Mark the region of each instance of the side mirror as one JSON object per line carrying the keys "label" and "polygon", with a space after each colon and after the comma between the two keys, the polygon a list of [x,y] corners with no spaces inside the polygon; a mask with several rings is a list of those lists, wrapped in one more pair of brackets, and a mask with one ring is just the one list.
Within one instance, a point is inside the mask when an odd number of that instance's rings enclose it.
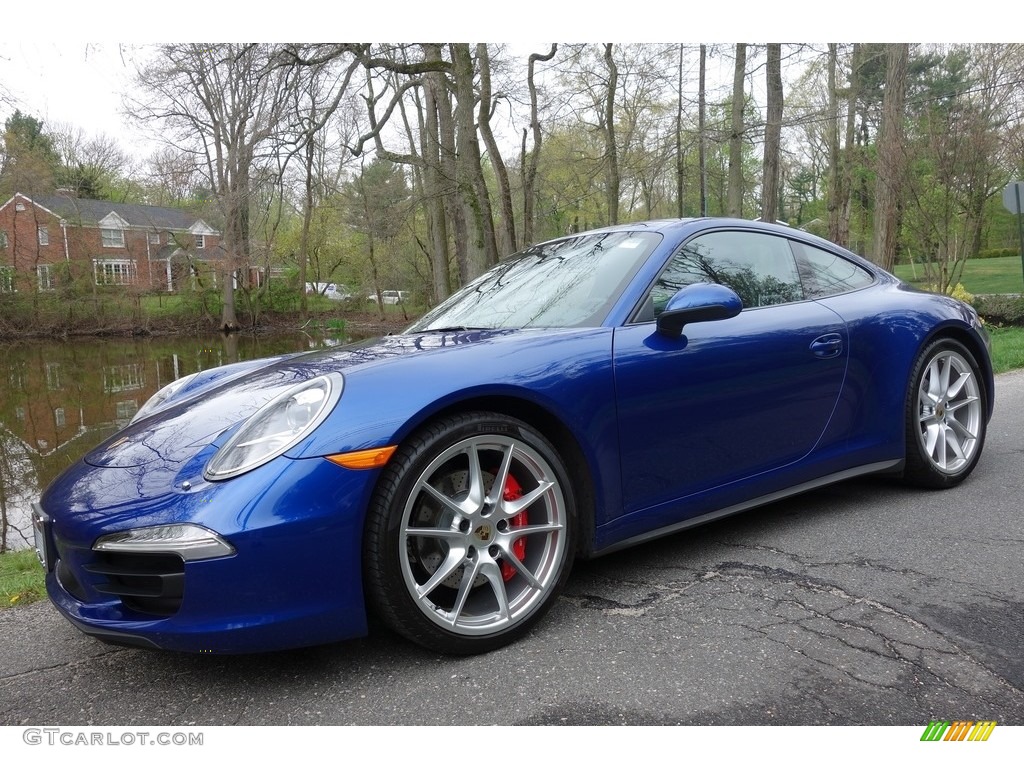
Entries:
{"label": "side mirror", "polygon": [[737,316],[742,309],[742,303],[735,291],[721,284],[699,283],[684,287],[673,296],[657,319],[657,329],[659,333],[670,338],[678,338],[682,333],[683,327],[688,323],[727,319]]}

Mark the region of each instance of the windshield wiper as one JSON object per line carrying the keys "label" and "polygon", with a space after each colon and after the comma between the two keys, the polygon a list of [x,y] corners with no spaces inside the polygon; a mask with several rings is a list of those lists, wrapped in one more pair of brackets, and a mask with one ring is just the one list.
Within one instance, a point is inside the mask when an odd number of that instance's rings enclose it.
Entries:
{"label": "windshield wiper", "polygon": [[448,326],[444,327],[433,327],[419,330],[418,333],[443,333],[458,332],[481,331],[493,330],[495,328],[466,326]]}

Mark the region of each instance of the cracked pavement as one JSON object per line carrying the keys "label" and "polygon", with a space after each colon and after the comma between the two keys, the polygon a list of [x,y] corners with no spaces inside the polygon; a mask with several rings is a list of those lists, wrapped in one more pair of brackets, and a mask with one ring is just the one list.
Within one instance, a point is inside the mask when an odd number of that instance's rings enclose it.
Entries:
{"label": "cracked pavement", "polygon": [[1024,371],[998,377],[996,413],[982,460],[971,478],[955,490],[932,492],[909,489],[880,478],[848,482],[576,566],[562,598],[529,637],[509,648],[473,658],[446,658],[418,649],[375,626],[369,639],[291,652],[242,657],[192,656],[109,647],[81,635],[45,603],[0,612],[0,725],[286,725],[655,724],[924,725],[931,719],[996,720],[999,724],[1024,725],[1024,529],[1021,492],[1024,464]]}

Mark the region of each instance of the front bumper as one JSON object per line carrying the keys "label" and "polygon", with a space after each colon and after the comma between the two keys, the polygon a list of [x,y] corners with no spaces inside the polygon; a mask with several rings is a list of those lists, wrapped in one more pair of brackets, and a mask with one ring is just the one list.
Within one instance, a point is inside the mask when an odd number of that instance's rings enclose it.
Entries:
{"label": "front bumper", "polygon": [[[281,456],[264,466],[231,480],[210,483],[194,477],[183,489],[180,480],[158,497],[126,499],[111,489],[122,488],[129,470],[76,465],[46,492],[40,506],[50,519],[49,544],[54,555],[47,581],[48,594],[59,611],[82,631],[107,642],[200,653],[241,653],[269,651],[337,641],[365,635],[367,628],[361,576],[361,547],[364,513],[378,472],[347,470],[322,459],[295,460]],[[98,538],[122,529],[187,522],[215,531],[235,548],[234,555],[186,562],[174,555],[144,553],[112,556],[92,549]]]}

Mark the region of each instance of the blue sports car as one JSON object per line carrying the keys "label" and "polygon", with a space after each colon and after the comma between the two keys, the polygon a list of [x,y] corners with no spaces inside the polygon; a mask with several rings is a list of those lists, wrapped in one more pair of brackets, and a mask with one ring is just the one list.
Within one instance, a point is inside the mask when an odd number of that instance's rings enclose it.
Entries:
{"label": "blue sports car", "polygon": [[704,218],[621,225],[545,242],[510,256],[399,334],[341,348],[226,366],[179,379],[152,397],[129,426],[70,468],[47,489],[34,512],[38,547],[55,607],[82,631],[106,641],[182,651],[240,653],[326,643],[366,634],[368,611],[413,642],[449,654],[484,653],[527,633],[557,598],[576,557],[589,558],[827,484],[870,473],[891,473],[917,485],[941,489],[964,481],[979,460],[994,403],[988,337],[974,309],[948,296],[919,292],[843,248],[797,230],[747,221]]}

